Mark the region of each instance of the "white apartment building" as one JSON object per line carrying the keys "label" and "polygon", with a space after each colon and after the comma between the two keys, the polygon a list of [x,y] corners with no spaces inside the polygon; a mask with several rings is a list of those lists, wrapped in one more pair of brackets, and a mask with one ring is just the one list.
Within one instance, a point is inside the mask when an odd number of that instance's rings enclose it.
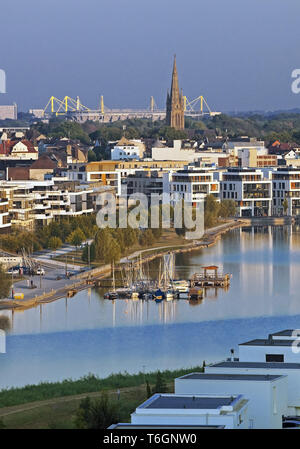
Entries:
{"label": "white apartment building", "polygon": [[[85,188],[68,185],[68,183],[55,183],[55,179],[48,181],[5,181],[0,184],[0,193],[2,192],[9,196],[9,201],[6,202],[5,216],[9,216],[10,223],[17,228],[29,229],[33,229],[35,225],[43,225],[48,224],[54,219],[59,216],[75,216],[94,212],[94,202],[92,196],[95,190],[89,187]],[[0,203],[0,220],[1,218],[1,201]]]}
{"label": "white apartment building", "polygon": [[288,167],[284,167],[282,168],[278,168],[272,172],[273,196],[273,213],[281,215],[300,215],[300,169]]}
{"label": "white apartment building", "polygon": [[[205,366],[205,373],[210,374],[217,374],[238,375],[236,374],[245,375],[245,374],[252,375],[266,375],[268,376],[279,375],[287,377],[287,411],[284,415],[293,415],[300,416],[300,363],[270,362],[256,362],[234,361],[230,361],[228,360]],[[260,399],[258,402],[263,409]]]}
{"label": "white apartment building", "polygon": [[287,414],[287,399],[288,377],[276,374],[254,374],[222,373],[220,369],[218,373],[191,373],[176,379],[175,380],[175,394],[212,394],[216,395],[221,394],[241,394],[249,400],[248,409],[249,427],[256,429],[282,429],[282,416]]}
{"label": "white apartment building", "polygon": [[300,363],[300,359],[299,342],[295,336],[293,336],[293,330],[286,330],[282,336],[281,333],[270,334],[267,339],[256,339],[239,344],[239,361],[260,362],[271,362]]}
{"label": "white apartment building", "polygon": [[152,160],[157,161],[187,161],[190,163],[196,161],[200,155],[196,152],[196,148],[182,148],[182,140],[173,140],[173,146],[169,147],[161,144],[156,147],[154,146],[151,151]]}
{"label": "white apartment building", "polygon": [[172,194],[175,202],[182,199],[194,206],[198,203],[203,201],[207,195],[212,194],[219,202],[219,181],[214,178],[214,172],[209,170],[201,169],[193,167],[187,167],[186,169],[164,174],[164,192]]}
{"label": "white apartment building", "polygon": [[142,158],[145,150],[145,147],[142,141],[133,139],[132,140],[128,140],[123,136],[111,150],[111,160],[127,160],[134,159],[138,160]]}
{"label": "white apartment building", "polygon": [[272,186],[271,173],[270,171],[266,172],[266,177],[264,177],[264,172],[259,169],[235,168],[231,168],[220,174],[220,200],[230,199],[235,201],[236,205],[237,215],[241,217],[267,216],[271,215],[272,207]]}
{"label": "white apartment building", "polygon": [[260,141],[255,138],[244,137],[239,140],[232,140],[224,142],[222,147],[223,151],[234,156],[242,157],[244,152],[244,157],[247,157],[247,151],[245,150],[251,149],[255,149],[258,155],[264,155],[268,154],[268,150],[265,146],[265,141]]}
{"label": "white apartment building", "polygon": [[248,400],[241,395],[227,395],[229,394],[213,395],[208,394],[200,395],[196,394],[156,394],[139,406],[131,416],[131,423],[134,425],[147,426],[151,425],[180,426],[195,425],[216,426],[222,426],[229,429],[244,429],[249,427],[248,414]]}
{"label": "white apartment building", "polygon": [[0,233],[4,233],[8,232],[11,228],[11,223],[9,211],[9,202],[10,192],[6,191],[1,191],[0,189]]}

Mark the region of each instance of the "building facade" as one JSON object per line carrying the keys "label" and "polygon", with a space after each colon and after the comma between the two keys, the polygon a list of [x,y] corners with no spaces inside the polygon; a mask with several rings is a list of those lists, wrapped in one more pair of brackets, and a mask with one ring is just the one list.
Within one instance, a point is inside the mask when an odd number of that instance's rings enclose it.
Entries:
{"label": "building facade", "polygon": [[236,205],[237,215],[243,217],[255,217],[270,216],[272,211],[272,183],[270,171],[266,173],[266,178],[260,169],[246,169],[232,168],[224,172],[220,173],[220,200],[230,199],[235,201]]}

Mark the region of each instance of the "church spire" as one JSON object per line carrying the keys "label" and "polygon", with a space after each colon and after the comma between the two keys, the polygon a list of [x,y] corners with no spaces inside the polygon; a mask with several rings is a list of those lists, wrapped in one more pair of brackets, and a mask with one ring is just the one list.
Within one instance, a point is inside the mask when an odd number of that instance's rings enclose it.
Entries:
{"label": "church spire", "polygon": [[174,59],[172,77],[171,88],[170,95],[168,91],[167,97],[166,120],[167,125],[172,127],[176,129],[184,129],[184,104],[182,92],[180,94],[179,86],[177,70],[176,59],[176,55],[174,55]]}
{"label": "church spire", "polygon": [[179,101],[179,87],[177,70],[176,59],[176,53],[174,56],[173,71],[172,75],[171,92],[171,99],[174,103],[175,102]]}

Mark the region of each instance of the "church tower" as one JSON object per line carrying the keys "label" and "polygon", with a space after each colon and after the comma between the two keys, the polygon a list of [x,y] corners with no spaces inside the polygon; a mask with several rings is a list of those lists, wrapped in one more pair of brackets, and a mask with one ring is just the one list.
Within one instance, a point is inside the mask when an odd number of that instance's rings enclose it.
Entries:
{"label": "church tower", "polygon": [[179,91],[178,77],[176,63],[176,56],[174,56],[174,63],[173,68],[171,88],[171,92],[168,91],[167,95],[166,112],[166,121],[167,125],[174,128],[178,130],[184,129],[184,101],[182,92]]}

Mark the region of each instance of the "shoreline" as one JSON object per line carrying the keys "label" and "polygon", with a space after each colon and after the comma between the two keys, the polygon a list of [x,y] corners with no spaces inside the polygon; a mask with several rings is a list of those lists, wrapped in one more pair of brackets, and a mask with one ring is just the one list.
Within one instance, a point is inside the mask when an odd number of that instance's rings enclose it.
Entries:
{"label": "shoreline", "polygon": [[[13,309],[24,310],[55,301],[63,298],[75,296],[79,291],[94,287],[97,282],[106,278],[111,271],[111,265],[106,265],[99,268],[95,268],[83,273],[74,276],[74,283],[58,290],[51,290],[41,295],[32,297],[25,300],[0,300],[0,310],[11,310]],[[202,249],[207,248],[215,244],[221,237],[221,236],[229,231],[245,226],[282,225],[287,224],[287,220],[283,218],[274,218],[270,220],[269,217],[259,219],[243,218],[232,220],[228,222],[208,229],[204,234],[201,240],[184,245],[180,248],[172,250],[172,246],[161,247],[159,253],[151,254],[141,258],[138,262],[146,263],[161,257],[171,251],[175,254],[189,252]],[[148,248],[134,253],[125,258],[129,259],[135,254],[150,251],[155,249]]]}

